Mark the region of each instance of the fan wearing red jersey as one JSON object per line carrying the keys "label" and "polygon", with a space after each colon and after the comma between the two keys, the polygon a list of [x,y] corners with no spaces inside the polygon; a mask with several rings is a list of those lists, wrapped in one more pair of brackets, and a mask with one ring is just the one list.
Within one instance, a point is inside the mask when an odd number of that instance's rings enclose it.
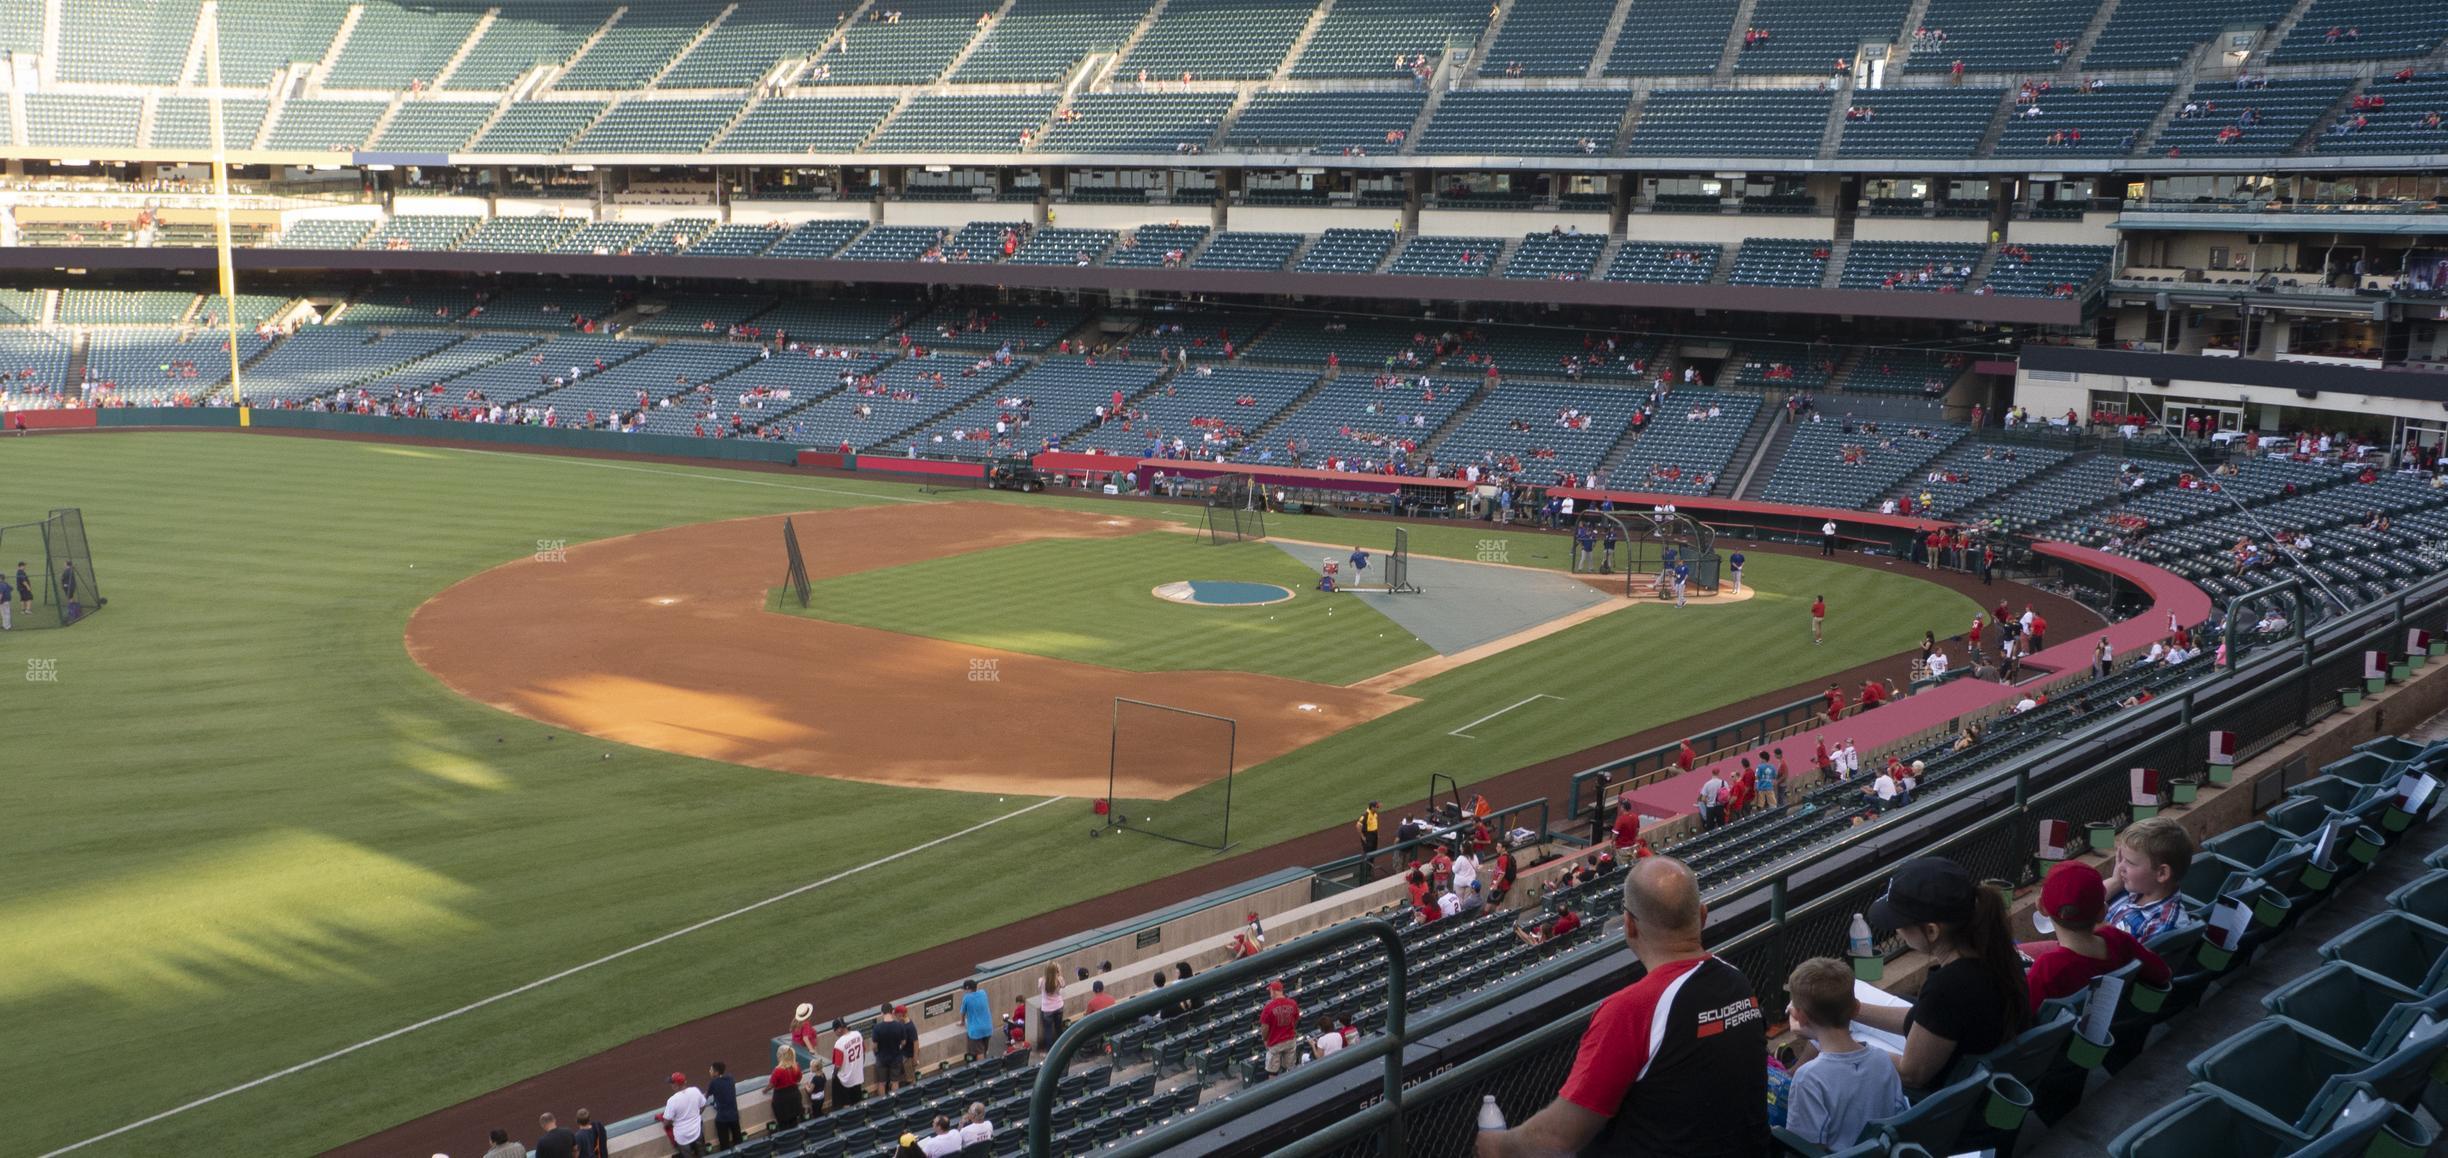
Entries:
{"label": "fan wearing red jersey", "polygon": [[1640,1155],[1644,1158],[1759,1158],[1768,1148],[1764,1018],[1747,980],[1739,970],[1708,953],[1701,940],[1706,911],[1690,869],[1672,858],[1654,857],[1637,862],[1625,878],[1623,932],[1645,971],[1639,980],[1603,1001],[1583,1034],[1572,1070],[1555,1101],[1512,1130],[1481,1130],[1477,1142],[1478,1158],[1544,1158],[1551,1155]]}

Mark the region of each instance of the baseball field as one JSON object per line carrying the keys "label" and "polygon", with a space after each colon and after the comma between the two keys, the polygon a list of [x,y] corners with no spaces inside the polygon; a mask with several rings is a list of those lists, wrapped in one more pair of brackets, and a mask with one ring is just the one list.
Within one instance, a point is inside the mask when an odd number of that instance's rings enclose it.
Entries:
{"label": "baseball field", "polygon": [[[1438,652],[1367,601],[1308,592],[1313,566],[1271,544],[1200,545],[1195,508],[1084,497],[941,493],[863,479],[257,435],[137,433],[0,440],[0,524],[82,507],[109,609],[74,629],[0,635],[0,800],[9,822],[0,887],[0,1105],[28,1153],[307,1154],[678,1023],[1204,863],[1213,854],[1169,841],[1088,838],[1114,695],[1228,710],[1244,722],[1231,825],[1242,852],[1346,822],[1363,800],[1417,800],[1431,771],[1471,781],[1891,655],[1976,613],[1971,601],[1900,574],[1764,552],[1751,557],[1752,600],[1682,610],[1642,602],[1459,657]],[[1149,591],[1188,578],[1275,583],[1300,592],[1290,603],[1236,608],[1179,606]],[[1387,523],[1279,516],[1274,537],[1385,551]],[[780,515],[792,517],[815,577],[810,608],[778,600]],[[1421,526],[1409,536],[1416,556],[1469,561],[1486,553],[1486,526]],[[1561,540],[1512,531],[1502,552],[1512,568],[1560,569]],[[1216,787],[1195,777],[1141,789],[1192,807]],[[1832,608],[1827,645],[1810,646],[1803,609],[1823,593]],[[611,1090],[597,1112],[614,1118],[639,1109]]]}

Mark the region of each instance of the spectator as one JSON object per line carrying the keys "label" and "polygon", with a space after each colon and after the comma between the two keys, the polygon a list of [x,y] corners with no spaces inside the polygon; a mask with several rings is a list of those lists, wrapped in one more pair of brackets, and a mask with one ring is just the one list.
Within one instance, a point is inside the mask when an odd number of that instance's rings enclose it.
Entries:
{"label": "spectator", "polygon": [[1039,1013],[1040,1031],[1037,1047],[1040,1052],[1049,1051],[1054,1041],[1062,1031],[1065,1023],[1063,986],[1057,965],[1048,964],[1041,979],[1037,1004]]}
{"label": "spectator", "polygon": [[1102,979],[1096,979],[1091,986],[1092,991],[1086,1005],[1086,1012],[1092,1014],[1108,1008],[1117,1003],[1117,999],[1108,992]]}
{"label": "spectator", "polygon": [[1536,945],[1552,942],[1577,930],[1580,926],[1580,918],[1574,910],[1566,909],[1547,922],[1525,925],[1517,929],[1517,935],[1525,944]]}
{"label": "spectator", "polygon": [[1269,998],[1262,1007],[1259,1019],[1265,1053],[1265,1072],[1270,1078],[1291,1069],[1298,1043],[1297,1030],[1299,1013],[1298,1004],[1286,995],[1284,981],[1279,978],[1268,982]]}
{"label": "spectator", "polygon": [[698,1158],[705,1153],[702,1131],[702,1117],[707,1102],[703,1093],[688,1084],[684,1073],[673,1072],[667,1082],[674,1088],[664,1109],[655,1116],[675,1150],[675,1154]]}
{"label": "spectator", "polygon": [[2192,839],[2179,822],[2161,815],[2135,822],[2117,835],[2114,873],[2121,891],[2108,907],[2105,920],[2142,942],[2189,923],[2176,887],[2189,869],[2194,850]]}
{"label": "spectator", "polygon": [[540,1135],[533,1151],[536,1158],[575,1158],[578,1138],[569,1130],[559,1126],[555,1114],[547,1112],[540,1115],[539,1122]]}
{"label": "spectator", "polygon": [[2033,917],[2035,929],[2054,936],[2054,944],[2036,953],[2027,974],[2027,989],[2035,1013],[2042,1002],[2079,993],[2093,979],[2139,960],[2138,979],[2147,986],[2164,987],[2172,980],[2168,964],[2123,929],[2102,923],[2106,907],[2105,884],[2098,870],[2081,861],[2063,861],[2052,868],[2044,882],[2040,904]]}
{"label": "spectator", "polygon": [[836,1111],[856,1104],[863,1098],[867,1052],[863,1034],[849,1027],[845,1019],[835,1018],[832,1024],[835,1037],[831,1054],[832,1070],[830,1079],[829,1106]]}
{"label": "spectator", "polygon": [[1584,1034],[1572,1069],[1555,1101],[1513,1129],[1478,1132],[1478,1158],[1587,1152],[1669,1155],[1758,1155],[1766,1149],[1767,1128],[1764,1019],[1742,972],[1709,954],[1701,941],[1706,912],[1694,874],[1677,860],[1658,856],[1633,865],[1624,884],[1624,932],[1644,971],[1639,980],[1603,1001]]}
{"label": "spectator", "polygon": [[963,1117],[960,1126],[960,1133],[964,1148],[977,1146],[990,1140],[993,1134],[993,1128],[986,1115],[986,1105],[982,1102],[972,1102]]}
{"label": "spectator", "polygon": [[973,1062],[986,1057],[993,1032],[993,1021],[990,1002],[973,977],[963,981],[964,994],[961,1004],[966,1041],[964,1059]]}
{"label": "spectator", "polygon": [[717,1150],[728,1149],[739,1144],[742,1136],[735,1080],[728,1075],[725,1063],[717,1061],[710,1063],[710,1077],[706,1092],[708,1100],[713,1107]]}
{"label": "spectator", "polygon": [[776,1049],[774,1069],[769,1077],[769,1103],[775,1130],[779,1131],[794,1128],[804,1118],[804,1103],[800,1086],[803,1077],[796,1051],[786,1044]]}
{"label": "spectator", "polygon": [[819,1031],[812,1021],[813,1007],[811,1003],[802,1002],[795,1008],[793,1023],[788,1033],[790,1043],[811,1058],[820,1058],[822,1054]]}
{"label": "spectator", "polygon": [[1892,1116],[1908,1108],[1895,1065],[1884,1055],[1856,1041],[1849,1028],[1858,1011],[1852,970],[1841,960],[1822,957],[1801,962],[1788,977],[1789,1021],[1796,1035],[1811,1042],[1817,1054],[1794,1071],[1785,1128],[1811,1143],[1832,1149],[1849,1146],[1859,1138],[1864,1123]]}
{"label": "spectator", "polygon": [[1895,929],[1911,949],[1929,956],[1932,965],[1913,1006],[1864,1005],[1856,1018],[1866,1025],[1905,1037],[1905,1047],[1894,1063],[1905,1087],[1917,1089],[1933,1088],[1957,1058],[1987,1054],[2029,1024],[2030,1007],[2023,969],[2007,927],[2004,904],[1997,889],[1980,887],[1961,866],[1945,858],[1927,857],[1906,862],[1893,877],[1885,894],[1872,904],[1868,919],[1875,929]]}
{"label": "spectator", "polygon": [[589,1110],[581,1107],[575,1115],[575,1158],[608,1158],[609,1152],[608,1133],[602,1125],[593,1121]]}
{"label": "spectator", "polygon": [[1700,790],[1697,802],[1701,810],[1703,829],[1714,829],[1725,823],[1726,783],[1716,771],[1712,770]]}
{"label": "spectator", "polygon": [[1317,1023],[1318,1032],[1311,1044],[1313,1054],[1320,1059],[1339,1051],[1346,1044],[1332,1014],[1319,1016]]}
{"label": "spectator", "polygon": [[889,1093],[896,1088],[909,1085],[919,1037],[905,1006],[884,1006],[874,1030],[874,1050],[882,1092]]}
{"label": "spectator", "polygon": [[507,1129],[496,1128],[489,1131],[490,1148],[484,1152],[483,1158],[526,1158],[526,1147],[511,1141]]}
{"label": "spectator", "polygon": [[934,1117],[930,1134],[919,1139],[917,1144],[921,1154],[929,1158],[940,1158],[960,1152],[965,1147],[957,1125],[946,1115],[939,1114]]}

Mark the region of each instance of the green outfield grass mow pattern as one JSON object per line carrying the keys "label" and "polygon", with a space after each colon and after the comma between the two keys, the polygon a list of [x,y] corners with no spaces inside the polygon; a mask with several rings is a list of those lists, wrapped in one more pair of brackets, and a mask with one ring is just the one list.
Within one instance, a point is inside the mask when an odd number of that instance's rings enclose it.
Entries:
{"label": "green outfield grass mow pattern", "polygon": [[[568,543],[701,521],[925,498],[914,487],[846,479],[257,435],[138,433],[0,440],[0,523],[81,506],[110,608],[71,630],[0,633],[0,808],[9,819],[7,874],[0,874],[0,1115],[14,1123],[10,1150],[39,1155],[493,997],[812,882],[853,875],[97,1143],[78,1154],[290,1155],[333,1146],[657,1030],[917,949],[1208,862],[1209,853],[1165,841],[1091,839],[1088,802],[1070,800],[1011,816],[1040,798],[910,790],[795,776],[604,744],[495,711],[452,694],[407,658],[401,632],[416,605],[467,574]],[[1413,800],[1434,771],[1470,780],[1904,649],[1925,629],[1965,622],[1972,605],[1901,575],[1760,556],[1747,577],[1771,593],[1740,607],[1630,610],[1418,685],[1422,703],[1239,776],[1232,821],[1243,851],[1345,821],[1361,800]],[[692,1056],[588,1095],[596,1114],[619,1118],[659,1101],[661,1070],[703,1068]],[[1385,546],[1388,526],[1285,518],[1278,534]],[[1415,551],[1469,556],[1482,531],[1441,527],[1414,533]],[[1832,603],[1828,645],[1809,647],[1801,607],[1818,590]],[[1445,732],[1536,691],[1557,694],[1461,737]],[[1092,509],[1194,520],[1195,509],[1105,503]],[[29,660],[50,660],[56,683],[17,681]]]}
{"label": "green outfield grass mow pattern", "polygon": [[[1047,539],[826,579],[812,585],[810,609],[781,605],[789,613],[1128,670],[1235,670],[1345,685],[1435,653],[1363,601],[1314,593],[1316,571],[1262,542],[1214,546],[1190,535],[1160,531],[1113,539]],[[1192,606],[1159,599],[1150,592],[1155,584],[1183,579],[1216,579],[1274,583],[1296,592],[1289,602],[1247,607]]]}

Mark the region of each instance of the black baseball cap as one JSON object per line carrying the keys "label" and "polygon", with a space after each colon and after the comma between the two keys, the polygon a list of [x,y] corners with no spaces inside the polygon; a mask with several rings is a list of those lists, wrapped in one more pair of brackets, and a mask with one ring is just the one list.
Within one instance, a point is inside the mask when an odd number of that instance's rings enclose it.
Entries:
{"label": "black baseball cap", "polygon": [[1942,857],[1924,857],[1905,862],[1895,873],[1886,892],[1871,904],[1867,921],[1876,929],[1890,931],[1909,925],[1928,923],[1960,924],[1970,920],[1974,911],[1977,885],[1967,870],[1953,861]]}

